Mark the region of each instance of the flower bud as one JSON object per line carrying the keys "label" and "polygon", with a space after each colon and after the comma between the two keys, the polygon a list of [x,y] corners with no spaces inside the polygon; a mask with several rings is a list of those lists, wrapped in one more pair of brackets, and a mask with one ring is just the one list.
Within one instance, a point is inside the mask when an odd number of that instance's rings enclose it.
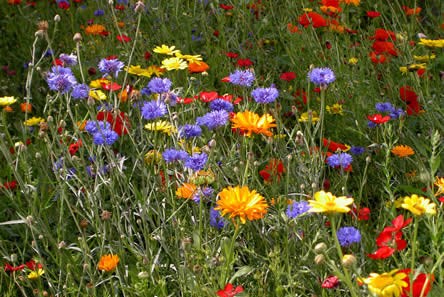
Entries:
{"label": "flower bud", "polygon": [[345,254],[347,255],[344,255],[341,262],[344,267],[350,267],[355,265],[357,261],[355,256],[350,254]]}
{"label": "flower bud", "polygon": [[319,255],[316,255],[314,261],[316,265],[320,265],[324,263],[325,261],[325,256],[321,254],[317,254]]}
{"label": "flower bud", "polygon": [[139,12],[143,12],[145,9],[145,5],[142,1],[138,1],[135,5],[134,11],[137,13]]}
{"label": "flower bud", "polygon": [[81,41],[82,41],[82,37],[80,33],[78,32],[76,33],[75,33],[73,37],[73,41],[77,43]]}
{"label": "flower bud", "polygon": [[320,254],[326,251],[327,249],[327,245],[323,242],[321,242],[316,245],[314,249],[315,253]]}
{"label": "flower bud", "polygon": [[54,22],[60,22],[61,18],[60,15],[56,14],[54,17]]}

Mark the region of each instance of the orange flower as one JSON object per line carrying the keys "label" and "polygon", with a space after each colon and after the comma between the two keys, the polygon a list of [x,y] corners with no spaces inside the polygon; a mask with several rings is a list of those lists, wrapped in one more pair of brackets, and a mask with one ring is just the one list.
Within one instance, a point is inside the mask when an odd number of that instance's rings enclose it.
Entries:
{"label": "orange flower", "polygon": [[105,271],[109,272],[114,270],[117,266],[119,262],[119,257],[118,255],[106,254],[108,255],[103,255],[100,259],[98,265],[98,270]]}
{"label": "orange flower", "polygon": [[253,112],[247,111],[242,112],[237,112],[231,120],[232,124],[233,122],[232,129],[240,129],[241,133],[249,137],[253,134],[262,134],[266,136],[272,136],[273,134],[269,129],[273,127],[276,127],[275,120],[270,114],[265,114],[261,116]]}
{"label": "orange flower", "polygon": [[184,183],[183,185],[176,190],[176,196],[180,198],[188,199],[192,199],[197,190],[197,186],[193,184],[189,183]]}
{"label": "orange flower", "polygon": [[342,0],[339,2],[343,3],[348,4],[346,5],[353,4],[354,6],[358,6],[360,4],[360,0]]}
{"label": "orange flower", "polygon": [[32,112],[32,105],[29,103],[23,102],[25,103],[21,103],[20,106],[21,111],[25,113],[29,113]]}
{"label": "orange flower", "polygon": [[8,105],[7,107],[6,105],[3,109],[5,112],[9,112],[7,113],[13,112],[13,108],[12,107]]}
{"label": "orange flower", "polygon": [[411,8],[410,8],[407,6],[402,6],[403,11],[405,12],[407,16],[415,15],[419,15],[422,9],[421,7]]}
{"label": "orange flower", "polygon": [[229,213],[231,218],[239,217],[242,224],[245,224],[247,219],[251,221],[263,218],[267,211],[268,205],[263,197],[253,189],[251,192],[247,186],[237,186],[235,187],[228,187],[224,189],[218,194],[219,198],[215,210],[220,210],[222,217]]}
{"label": "orange flower", "polygon": [[85,29],[85,33],[88,35],[101,35],[105,33],[106,32],[106,28],[102,25],[98,24],[94,24],[87,26]]}
{"label": "orange flower", "polygon": [[199,73],[207,71],[210,68],[208,64],[202,61],[195,61],[197,62],[192,62],[188,64],[188,69],[189,73]]}
{"label": "orange flower", "polygon": [[391,151],[393,154],[401,158],[407,157],[415,154],[414,150],[409,146],[407,145],[400,145],[393,147],[393,149]]}

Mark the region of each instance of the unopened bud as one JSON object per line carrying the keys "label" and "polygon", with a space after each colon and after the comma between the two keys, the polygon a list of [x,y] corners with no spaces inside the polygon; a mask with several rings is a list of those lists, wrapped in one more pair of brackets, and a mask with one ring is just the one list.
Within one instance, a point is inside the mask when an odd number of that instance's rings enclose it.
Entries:
{"label": "unopened bud", "polygon": [[56,14],[54,17],[54,21],[56,22],[60,22],[61,18],[60,15]]}
{"label": "unopened bud", "polygon": [[320,265],[324,263],[325,261],[325,256],[321,254],[317,254],[319,255],[316,255],[314,260],[315,264]]}
{"label": "unopened bud", "polygon": [[37,30],[35,33],[35,37],[43,38],[44,36],[44,31],[42,30]]}
{"label": "unopened bud", "polygon": [[210,148],[214,148],[216,145],[216,140],[215,139],[211,139],[208,143],[208,145]]}
{"label": "unopened bud", "polygon": [[344,255],[341,262],[344,267],[350,267],[355,265],[357,261],[355,256],[350,254],[345,254],[347,255]]}
{"label": "unopened bud", "polygon": [[138,273],[138,277],[142,279],[145,279],[149,277],[149,273],[147,271],[143,271]]}
{"label": "unopened bud", "polygon": [[112,215],[112,213],[106,210],[105,210],[103,211],[102,211],[101,215],[101,219],[105,221],[110,219]]}
{"label": "unopened bud", "polygon": [[76,32],[78,33],[75,33],[73,37],[73,41],[77,43],[81,41],[82,41],[82,37],[80,33]]}
{"label": "unopened bud", "polygon": [[316,245],[314,249],[315,253],[319,254],[325,252],[327,249],[327,245],[325,243],[321,242]]}
{"label": "unopened bud", "polygon": [[138,1],[135,5],[134,11],[137,13],[139,12],[143,12],[145,9],[145,5],[142,1]]}

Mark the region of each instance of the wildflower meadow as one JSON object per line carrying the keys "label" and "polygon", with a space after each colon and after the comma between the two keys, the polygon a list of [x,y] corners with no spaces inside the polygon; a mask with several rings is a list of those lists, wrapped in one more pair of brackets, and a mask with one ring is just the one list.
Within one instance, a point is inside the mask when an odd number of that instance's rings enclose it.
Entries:
{"label": "wildflower meadow", "polygon": [[444,3],[439,0],[140,0],[5,0],[0,7],[0,114],[0,296],[116,296],[325,297],[329,296],[444,297]]}

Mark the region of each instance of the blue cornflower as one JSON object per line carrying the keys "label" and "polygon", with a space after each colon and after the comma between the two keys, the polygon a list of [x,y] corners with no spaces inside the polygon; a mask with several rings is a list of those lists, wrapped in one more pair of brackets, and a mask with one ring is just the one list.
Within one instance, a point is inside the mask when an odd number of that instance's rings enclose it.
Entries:
{"label": "blue cornflower", "polygon": [[232,103],[227,101],[220,98],[219,98],[212,101],[211,102],[209,106],[211,110],[225,110],[229,112],[231,112],[235,109],[234,108]]}
{"label": "blue cornflower", "polygon": [[210,211],[210,225],[218,229],[222,229],[227,223],[227,222],[221,215],[219,211],[214,209],[215,208],[211,208]]}
{"label": "blue cornflower", "polygon": [[308,73],[308,77],[311,82],[317,85],[325,86],[335,81],[336,78],[334,72],[329,68],[314,68]]}
{"label": "blue cornflower", "polygon": [[365,148],[364,147],[356,146],[352,146],[349,151],[354,155],[360,155],[364,153],[365,152]]}
{"label": "blue cornflower", "polygon": [[51,72],[48,73],[47,80],[48,85],[51,90],[57,91],[63,94],[69,92],[73,86],[77,84],[77,81],[70,68],[66,68],[59,66],[54,66],[51,68]]}
{"label": "blue cornflower", "polygon": [[167,78],[160,78],[156,77],[152,79],[151,79],[147,86],[151,93],[164,93],[169,92],[172,85],[172,81]]}
{"label": "blue cornflower", "polygon": [[162,154],[162,156],[165,161],[165,162],[169,163],[177,161],[182,161],[188,158],[189,157],[187,152],[183,150],[170,149],[166,149]]}
{"label": "blue cornflower", "polygon": [[178,130],[179,132],[179,137],[182,138],[189,139],[194,137],[198,137],[202,134],[202,130],[200,126],[198,125],[188,124],[183,125],[185,126],[180,126]]}
{"label": "blue cornflower", "polygon": [[380,112],[385,112],[389,113],[395,110],[394,106],[389,102],[384,102],[382,103],[380,102],[375,104],[375,109]]}
{"label": "blue cornflower", "polygon": [[99,121],[87,121],[86,125],[85,126],[85,131],[92,135],[100,131],[111,129],[111,125],[107,122]]}
{"label": "blue cornflower", "polygon": [[63,62],[64,66],[73,66],[77,64],[77,56],[72,54],[71,55],[62,53],[59,57],[62,62]]}
{"label": "blue cornflower", "polygon": [[254,99],[257,103],[260,103],[265,104],[274,102],[278,97],[279,95],[279,91],[274,87],[272,86],[268,88],[257,88],[252,91],[251,94]]}
{"label": "blue cornflower", "polygon": [[196,119],[196,123],[201,126],[205,126],[209,129],[212,130],[219,127],[223,126],[228,122],[229,118],[229,114],[227,111],[223,110],[216,110],[208,113]]}
{"label": "blue cornflower", "polygon": [[98,17],[99,16],[103,16],[105,13],[103,9],[98,9],[94,11],[94,16]]}
{"label": "blue cornflower", "polygon": [[148,87],[143,87],[145,88],[142,88],[140,92],[142,96],[143,95],[146,96],[150,96],[152,93]]}
{"label": "blue cornflower", "polygon": [[392,120],[393,119],[397,119],[405,115],[405,111],[401,108],[394,108],[389,114]]}
{"label": "blue cornflower", "polygon": [[84,84],[78,84],[74,86],[71,94],[72,98],[77,99],[83,99],[88,98],[90,89],[88,85]]}
{"label": "blue cornflower", "polygon": [[255,79],[255,76],[253,72],[248,70],[236,70],[235,72],[230,74],[229,76],[229,80],[231,84],[242,86],[251,87]]}
{"label": "blue cornflower", "polygon": [[361,240],[361,235],[359,230],[354,227],[342,227],[338,229],[337,233],[337,237],[339,242],[342,247],[347,247],[354,243],[359,243]]}
{"label": "blue cornflower", "polygon": [[119,136],[118,135],[116,132],[110,129],[105,129],[103,130],[97,131],[97,132],[93,134],[93,143],[97,145],[111,145],[116,141],[117,141]]}
{"label": "blue cornflower", "polygon": [[209,187],[204,187],[202,190],[202,194],[206,197],[210,197],[214,194],[214,190],[213,188],[208,186]]}
{"label": "blue cornflower", "polygon": [[350,154],[346,153],[340,153],[338,154],[334,154],[328,157],[327,160],[328,165],[334,168],[339,167],[346,168],[350,165],[353,160],[352,156]]}
{"label": "blue cornflower", "polygon": [[104,74],[104,76],[113,74],[117,79],[118,74],[122,69],[124,67],[124,63],[120,61],[117,59],[103,59],[99,62],[98,66],[99,70]]}
{"label": "blue cornflower", "polygon": [[295,218],[302,214],[307,212],[311,207],[308,203],[307,201],[293,201],[292,203],[287,206],[286,215],[291,219]]}
{"label": "blue cornflower", "polygon": [[143,118],[147,120],[150,120],[158,118],[163,116],[167,114],[168,112],[167,107],[165,103],[159,100],[152,100],[154,101],[145,102],[141,108],[141,113]]}
{"label": "blue cornflower", "polygon": [[204,169],[205,166],[208,159],[208,155],[205,153],[194,153],[185,160],[185,164],[184,165],[185,167],[193,170],[194,171],[198,171]]}

